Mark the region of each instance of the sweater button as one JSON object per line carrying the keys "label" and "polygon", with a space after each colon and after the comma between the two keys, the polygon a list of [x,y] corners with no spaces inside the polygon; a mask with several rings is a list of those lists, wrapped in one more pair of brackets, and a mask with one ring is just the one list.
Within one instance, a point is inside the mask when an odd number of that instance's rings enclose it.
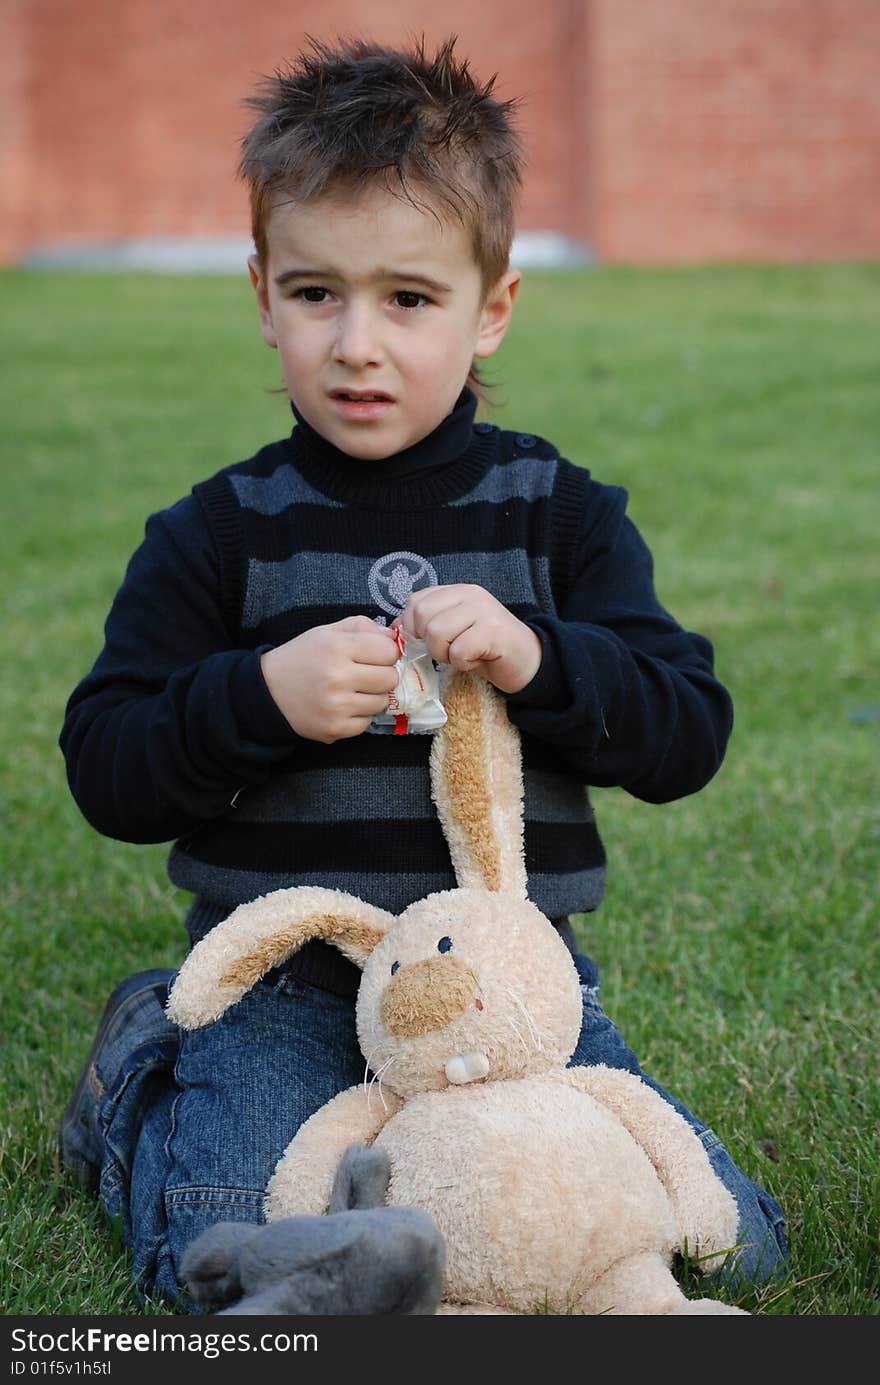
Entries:
{"label": "sweater button", "polygon": [[494,425],[487,422],[481,422],[474,425],[474,431],[480,434],[487,434],[493,430]]}
{"label": "sweater button", "polygon": [[527,449],[535,446],[537,441],[534,436],[526,434],[518,434],[515,440],[517,445]]}

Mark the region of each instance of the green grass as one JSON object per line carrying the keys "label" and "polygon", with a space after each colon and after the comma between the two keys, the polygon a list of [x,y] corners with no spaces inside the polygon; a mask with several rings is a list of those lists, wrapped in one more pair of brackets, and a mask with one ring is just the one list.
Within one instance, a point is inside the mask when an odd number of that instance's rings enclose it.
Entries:
{"label": "green grass", "polygon": [[[880,266],[527,273],[512,331],[489,375],[499,381],[494,422],[545,434],[604,481],[628,486],[631,512],[654,548],[659,596],[683,623],[715,641],[718,672],[734,693],[738,719],[726,762],[716,780],[698,796],[658,809],[606,790],[594,795],[611,864],[607,901],[581,928],[585,945],[602,965],[604,1004],[650,1072],[715,1127],[740,1165],[783,1203],[789,1218],[795,1273],[785,1289],[747,1295],[743,1306],[772,1314],[875,1315],[878,1301],[878,811],[880,720],[858,714],[880,706],[880,375],[877,350]],[[182,898],[165,880],[165,849],[103,841],[80,819],[67,791],[57,739],[67,695],[98,654],[103,619],[148,514],[184,494],[193,482],[290,430],[275,360],[262,345],[246,279],[6,274],[0,281],[3,310],[3,672],[0,681],[2,915],[0,1130],[0,1310],[7,1314],[124,1314],[134,1311],[126,1255],[94,1204],[71,1186],[56,1164],[54,1130],[109,990],[127,972],[183,959]]]}

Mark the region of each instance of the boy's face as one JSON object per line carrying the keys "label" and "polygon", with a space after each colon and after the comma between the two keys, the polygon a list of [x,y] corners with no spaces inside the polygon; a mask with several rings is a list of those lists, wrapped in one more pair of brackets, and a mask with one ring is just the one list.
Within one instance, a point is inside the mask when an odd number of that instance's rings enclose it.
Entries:
{"label": "boy's face", "polygon": [[[433,214],[376,187],[354,198],[332,193],[308,205],[278,202],[267,224],[268,265],[251,256],[249,267],[258,302],[264,340],[278,349],[288,395],[313,428],[345,453],[368,461],[391,456],[425,437],[448,415],[465,383],[474,357],[488,357],[498,348],[507,330],[521,275],[510,269],[483,301],[480,276],[467,232],[454,220]],[[358,404],[345,397],[347,392],[382,395],[380,402]]]}

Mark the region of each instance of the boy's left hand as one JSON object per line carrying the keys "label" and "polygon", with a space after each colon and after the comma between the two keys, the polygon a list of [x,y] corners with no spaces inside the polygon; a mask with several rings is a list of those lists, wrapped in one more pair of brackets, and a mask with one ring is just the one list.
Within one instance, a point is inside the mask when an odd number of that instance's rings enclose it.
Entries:
{"label": "boy's left hand", "polygon": [[537,672],[542,660],[542,646],[537,634],[510,612],[488,591],[476,585],[454,584],[423,589],[410,597],[401,617],[393,623],[424,641],[433,659],[463,671],[472,671],[484,677],[503,693],[516,693],[527,685]]}

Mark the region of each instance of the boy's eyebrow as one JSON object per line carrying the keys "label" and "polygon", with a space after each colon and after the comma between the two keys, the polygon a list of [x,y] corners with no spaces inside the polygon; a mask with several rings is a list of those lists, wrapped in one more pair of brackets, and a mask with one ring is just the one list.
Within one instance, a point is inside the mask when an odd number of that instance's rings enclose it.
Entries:
{"label": "boy's eyebrow", "polygon": [[[452,292],[452,286],[438,281],[423,273],[380,268],[371,276],[371,281],[376,282],[391,280],[422,284],[438,294]],[[277,287],[284,287],[298,279],[320,280],[340,277],[332,269],[288,269],[277,275],[274,281]]]}

